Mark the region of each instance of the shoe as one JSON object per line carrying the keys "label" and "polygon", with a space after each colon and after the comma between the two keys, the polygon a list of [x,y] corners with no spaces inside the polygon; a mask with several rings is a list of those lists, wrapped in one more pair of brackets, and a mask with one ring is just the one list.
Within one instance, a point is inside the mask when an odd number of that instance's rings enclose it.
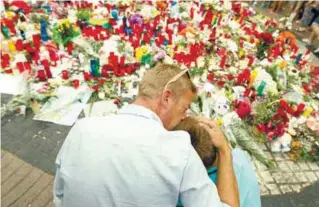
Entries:
{"label": "shoe", "polygon": [[317,49],[312,52],[314,53],[319,53],[319,46]]}

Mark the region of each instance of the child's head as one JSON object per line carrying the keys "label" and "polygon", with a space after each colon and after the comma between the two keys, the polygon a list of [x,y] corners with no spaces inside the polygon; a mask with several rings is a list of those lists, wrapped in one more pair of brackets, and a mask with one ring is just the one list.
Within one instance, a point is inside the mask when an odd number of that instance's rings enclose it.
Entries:
{"label": "child's head", "polygon": [[210,136],[206,130],[197,122],[197,120],[192,117],[187,117],[174,128],[174,130],[182,130],[187,131],[190,135],[191,139],[191,143],[199,155],[205,167],[208,168],[212,166],[216,159],[217,154],[216,149],[212,144],[212,142]]}

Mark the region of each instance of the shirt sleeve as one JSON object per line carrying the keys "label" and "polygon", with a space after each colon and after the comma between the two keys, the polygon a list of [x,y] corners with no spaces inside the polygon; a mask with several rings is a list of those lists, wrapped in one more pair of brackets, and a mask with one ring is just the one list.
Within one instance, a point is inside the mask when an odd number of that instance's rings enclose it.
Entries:
{"label": "shirt sleeve", "polygon": [[222,203],[219,197],[217,189],[215,185],[209,178],[207,174],[206,170],[194,148],[190,146],[188,161],[184,170],[183,177],[181,184],[180,191],[180,197],[184,206],[187,207],[230,207],[229,205]]}
{"label": "shirt sleeve", "polygon": [[57,156],[56,161],[56,171],[54,183],[53,192],[53,201],[56,207],[62,207],[63,205],[64,187],[64,183],[60,170],[61,170],[61,166],[63,162],[63,156],[68,149],[72,140],[79,136],[79,127],[77,122],[72,128],[69,133],[64,142]]}
{"label": "shirt sleeve", "polygon": [[57,167],[54,183],[53,194],[53,201],[55,205],[55,207],[62,207],[63,205],[63,181],[61,177],[60,171],[60,167]]}

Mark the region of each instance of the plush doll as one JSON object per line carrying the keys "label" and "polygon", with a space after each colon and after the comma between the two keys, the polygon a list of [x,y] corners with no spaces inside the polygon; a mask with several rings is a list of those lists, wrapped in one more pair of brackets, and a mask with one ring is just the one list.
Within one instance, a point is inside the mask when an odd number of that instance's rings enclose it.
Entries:
{"label": "plush doll", "polygon": [[274,152],[289,152],[291,148],[290,149],[290,144],[292,139],[291,135],[289,133],[285,133],[280,137],[279,137],[275,140],[271,142],[270,147],[271,145],[271,151]]}

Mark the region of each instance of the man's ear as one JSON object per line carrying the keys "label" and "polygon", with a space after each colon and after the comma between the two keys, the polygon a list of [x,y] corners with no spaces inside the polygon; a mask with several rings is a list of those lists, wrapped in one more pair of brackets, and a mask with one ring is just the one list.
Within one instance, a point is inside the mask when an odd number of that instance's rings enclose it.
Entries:
{"label": "man's ear", "polygon": [[173,94],[173,92],[169,89],[165,89],[165,91],[163,91],[161,98],[161,102],[165,105],[167,105],[168,104],[170,99],[172,98]]}

